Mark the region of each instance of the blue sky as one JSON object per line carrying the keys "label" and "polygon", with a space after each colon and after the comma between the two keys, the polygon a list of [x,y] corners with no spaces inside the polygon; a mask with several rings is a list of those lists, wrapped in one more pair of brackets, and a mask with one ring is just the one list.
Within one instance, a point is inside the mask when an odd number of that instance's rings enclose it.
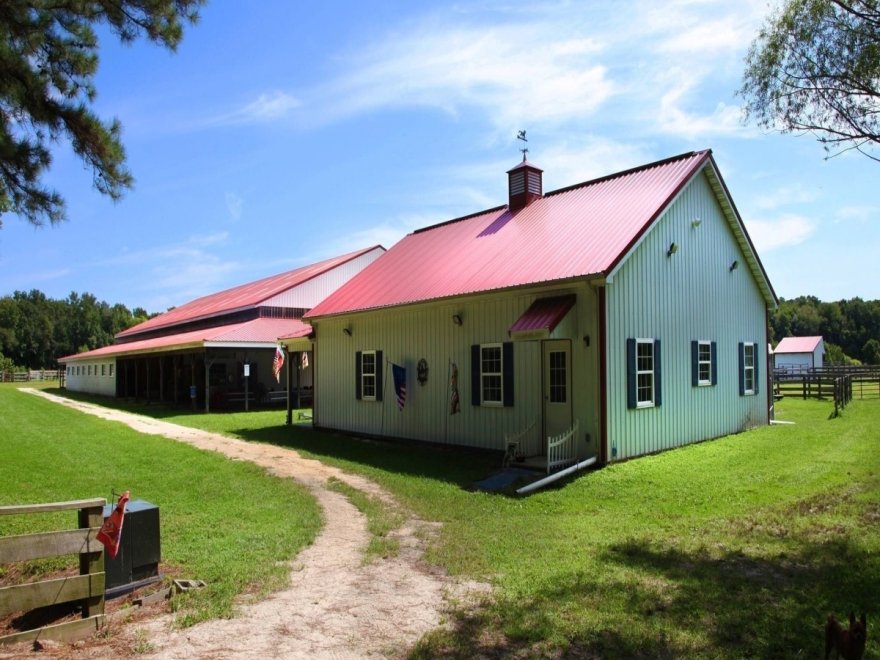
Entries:
{"label": "blue sky", "polygon": [[813,137],[773,134],[742,124],[738,97],[746,51],[768,11],[765,2],[708,0],[592,2],[352,2],[294,3],[286,0],[251,2],[217,0],[203,9],[201,23],[188,31],[176,55],[142,42],[122,47],[106,34],[102,46],[96,106],[102,117],[119,117],[136,188],[116,205],[91,189],[91,175],[62,143],[47,180],[67,198],[69,222],[37,230],[14,216],[5,216],[0,235],[0,295],[36,288],[57,299],[76,291],[156,312],[205,294],[379,242],[387,247],[417,228],[506,202],[506,171],[520,160],[516,130],[527,129],[531,161],[543,168],[546,191],[694,149],[711,148],[778,295],[789,298],[808,293],[826,301],[854,297],[880,299],[880,164],[850,153],[829,160]]}

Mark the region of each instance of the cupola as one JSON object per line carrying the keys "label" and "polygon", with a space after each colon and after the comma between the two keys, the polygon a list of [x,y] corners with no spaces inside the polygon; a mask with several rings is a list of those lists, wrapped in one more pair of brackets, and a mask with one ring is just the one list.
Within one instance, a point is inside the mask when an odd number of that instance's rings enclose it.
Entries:
{"label": "cupola", "polygon": [[509,210],[515,212],[525,207],[535,200],[542,197],[542,170],[526,160],[524,154],[522,162],[507,172],[509,183]]}

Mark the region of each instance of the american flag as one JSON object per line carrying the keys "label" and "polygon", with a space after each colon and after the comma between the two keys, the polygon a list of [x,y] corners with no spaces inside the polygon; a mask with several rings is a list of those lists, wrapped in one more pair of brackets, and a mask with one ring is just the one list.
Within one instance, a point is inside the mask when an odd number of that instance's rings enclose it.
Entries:
{"label": "american flag", "polygon": [[276,382],[280,383],[280,373],[282,368],[284,364],[284,354],[281,346],[276,346],[276,350],[273,362],[273,372],[276,378]]}
{"label": "american flag", "polygon": [[392,372],[398,407],[401,412],[405,406],[406,398],[406,371],[404,367],[392,363]]}

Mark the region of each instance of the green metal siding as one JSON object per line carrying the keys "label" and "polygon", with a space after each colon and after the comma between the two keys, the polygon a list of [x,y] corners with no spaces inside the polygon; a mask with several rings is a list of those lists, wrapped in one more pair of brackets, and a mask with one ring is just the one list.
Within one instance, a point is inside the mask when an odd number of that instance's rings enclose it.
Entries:
{"label": "green metal siding", "polygon": [[[704,174],[700,174],[686,187],[606,284],[607,314],[608,459],[612,461],[637,456],[728,434],[769,421],[764,383],[755,397],[738,395],[737,345],[744,340],[758,344],[759,375],[764,373],[766,362],[766,305]],[[630,337],[660,339],[663,347],[662,406],[644,409],[627,410],[625,341]],[[691,343],[694,339],[716,342],[717,385],[696,387],[692,385]],[[676,243],[676,252],[667,256],[671,243]],[[737,261],[739,266],[731,272],[732,262]]]}
{"label": "green metal siding", "polygon": [[[478,295],[440,303],[430,303],[316,320],[316,394],[314,421],[319,426],[352,432],[503,450],[505,434],[519,431],[536,421],[532,447],[540,447],[542,404],[541,381],[541,341],[514,341],[514,406],[483,407],[471,405],[471,345],[509,342],[508,329],[536,298],[562,293],[577,293],[578,302],[552,334],[552,338],[572,338],[573,413],[592,440],[592,445],[583,444],[582,454],[589,455],[595,448],[598,429],[598,358],[595,292],[582,282],[564,289],[539,288],[488,295]],[[354,352],[366,350],[382,350],[386,360],[406,367],[408,397],[404,411],[398,411],[389,376],[384,402],[358,401],[355,396]],[[450,363],[458,365],[459,414],[449,415]],[[425,385],[417,383],[416,368],[420,358],[427,360],[429,372]],[[462,326],[454,325],[452,315],[461,315]],[[583,336],[592,336],[591,347],[586,347]],[[351,329],[351,337],[342,332],[346,327]]]}

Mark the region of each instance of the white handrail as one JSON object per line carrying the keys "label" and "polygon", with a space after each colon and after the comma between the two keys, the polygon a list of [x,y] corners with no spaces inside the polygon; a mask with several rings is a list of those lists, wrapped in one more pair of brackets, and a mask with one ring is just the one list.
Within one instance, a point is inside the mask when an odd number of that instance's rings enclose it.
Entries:
{"label": "white handrail", "polygon": [[576,453],[575,446],[579,421],[575,420],[573,426],[568,430],[554,437],[548,436],[547,455],[547,470],[548,474],[552,472],[555,467],[574,462]]}

